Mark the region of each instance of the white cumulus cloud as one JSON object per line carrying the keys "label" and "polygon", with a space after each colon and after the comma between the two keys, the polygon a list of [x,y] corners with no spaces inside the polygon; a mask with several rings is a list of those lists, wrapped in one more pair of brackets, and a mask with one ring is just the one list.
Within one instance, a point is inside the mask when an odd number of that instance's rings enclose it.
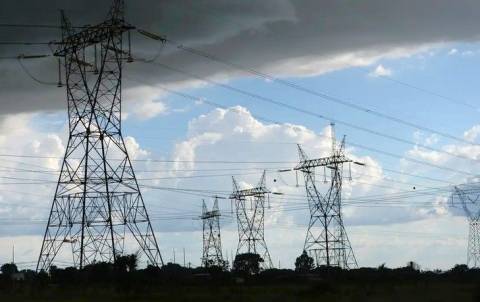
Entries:
{"label": "white cumulus cloud", "polygon": [[377,66],[373,71],[368,74],[373,77],[391,76],[392,74],[392,70],[387,68],[380,64],[381,65],[377,65]]}
{"label": "white cumulus cloud", "polygon": [[480,125],[476,125],[472,127],[471,128],[464,132],[464,138],[467,140],[472,142],[475,141],[480,133]]}

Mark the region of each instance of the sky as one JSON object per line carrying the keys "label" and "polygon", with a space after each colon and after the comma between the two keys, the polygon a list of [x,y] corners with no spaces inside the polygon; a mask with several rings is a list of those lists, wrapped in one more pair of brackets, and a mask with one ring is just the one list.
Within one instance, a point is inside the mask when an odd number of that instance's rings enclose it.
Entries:
{"label": "sky", "polygon": [[[232,189],[232,175],[245,187],[255,185],[266,168],[268,189],[284,194],[271,196],[265,219],[265,237],[274,265],[293,268],[294,260],[302,251],[309,215],[301,176],[278,171],[294,167],[298,160],[296,143],[300,143],[311,158],[327,156],[330,149],[330,122],[335,122],[336,139],[346,136],[346,155],[367,165],[352,167],[352,180],[344,179],[343,218],[359,266],[402,266],[412,259],[426,269],[445,269],[466,261],[468,222],[461,208],[450,204],[449,199],[454,185],[475,182],[480,156],[480,129],[477,84],[480,49],[477,21],[480,4],[475,1],[261,1],[148,1],[126,1],[126,19],[137,27],[166,36],[171,42],[162,44],[135,33],[132,40],[135,62],[125,65],[123,83],[123,132],[165,262],[183,262],[183,250],[187,261],[199,266],[202,249],[200,215],[203,198],[211,207],[214,195],[228,196]],[[54,57],[18,62],[10,57],[22,54],[51,54],[46,45],[19,46],[0,44],[0,241],[0,263],[11,261],[13,245],[17,262],[25,268],[33,268],[38,254],[68,136],[65,89],[56,87],[57,67]],[[0,13],[4,24],[58,24],[58,9],[63,8],[75,26],[101,22],[111,1],[7,1]],[[48,42],[59,38],[58,29],[0,26],[0,41]],[[235,252],[238,236],[229,199],[220,199],[222,243],[227,259]],[[324,191],[323,172],[318,169],[319,187]],[[70,261],[69,255],[58,256],[62,264]],[[127,245],[134,252],[135,244],[130,241]]]}

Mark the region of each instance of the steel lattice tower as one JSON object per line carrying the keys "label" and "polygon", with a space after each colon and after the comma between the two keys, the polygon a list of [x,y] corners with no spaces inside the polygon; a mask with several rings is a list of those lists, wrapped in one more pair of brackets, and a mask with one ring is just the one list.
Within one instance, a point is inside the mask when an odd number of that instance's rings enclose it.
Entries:
{"label": "steel lattice tower", "polygon": [[467,263],[468,266],[477,268],[480,267],[480,219],[478,218],[476,219],[469,219],[469,237],[468,242]]}
{"label": "steel lattice tower", "polygon": [[463,189],[458,186],[454,187],[454,192],[452,195],[452,202],[455,206],[456,200],[460,203],[468,218],[469,224],[469,231],[467,251],[467,264],[469,267],[478,268],[480,267],[480,195],[477,188],[472,185],[466,185]]}
{"label": "steel lattice tower", "polygon": [[[237,219],[239,240],[236,255],[248,253],[258,254],[264,261],[261,265],[263,269],[274,268],[271,259],[264,237],[264,223],[266,196],[270,192],[266,187],[266,175],[264,171],[257,187],[249,189],[240,190],[235,178],[232,177],[233,181],[233,193],[229,196],[233,201],[234,199]],[[250,203],[249,207],[246,202]]]}
{"label": "steel lattice tower", "polygon": [[129,50],[123,50],[124,38],[133,27],[124,22],[124,3],[120,0],[115,0],[107,20],[95,26],[87,26],[77,33],[62,12],[62,41],[54,43],[58,46],[54,54],[64,63],[68,107],[69,127],[69,138],[38,261],[37,270],[48,270],[62,247],[68,243],[72,249],[74,266],[81,268],[92,263],[102,261],[111,262],[124,252],[124,242],[127,231],[132,234],[147,257],[149,263],[157,266],[163,263],[156,239],[144,203],[121,132],[121,102],[122,66],[124,62],[131,59]]}
{"label": "steel lattice tower", "polygon": [[[309,159],[299,144],[298,147],[300,162],[294,169],[303,172],[310,213],[310,219],[304,244],[304,248],[314,260],[317,267],[322,265],[339,267],[347,269],[354,268],[358,266],[343,223],[341,199],[343,174],[343,164],[353,162],[345,156],[344,152],[345,144],[345,137],[339,146],[337,146],[334,130],[334,125],[331,123],[332,139],[332,152],[331,156],[317,159]],[[331,173],[331,179],[330,186],[325,194],[321,194],[316,185],[315,180],[315,167],[322,167],[330,169]]]}
{"label": "steel lattice tower", "polygon": [[202,267],[209,267],[213,266],[224,267],[226,262],[223,260],[221,244],[220,225],[220,217],[221,215],[218,206],[218,198],[216,197],[212,210],[208,211],[205,201],[203,201],[203,207],[201,219],[203,220],[203,246]]}

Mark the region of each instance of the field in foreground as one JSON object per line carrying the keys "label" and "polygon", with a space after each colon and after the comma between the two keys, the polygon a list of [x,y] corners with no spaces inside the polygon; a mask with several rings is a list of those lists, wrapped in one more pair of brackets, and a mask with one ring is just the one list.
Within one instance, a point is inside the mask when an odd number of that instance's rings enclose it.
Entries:
{"label": "field in foreground", "polygon": [[337,268],[321,268],[304,270],[272,269],[253,273],[249,270],[235,270],[231,272],[218,267],[209,269],[201,268],[187,268],[174,264],[167,264],[161,268],[149,267],[138,270],[134,262],[130,265],[122,265],[116,264],[98,263],[87,266],[81,270],[74,268],[59,269],[53,266],[49,272],[18,271],[11,264],[3,265],[0,277],[0,301],[47,301],[51,302],[118,301],[250,301],[373,301],[456,301],[480,301],[480,269],[470,269],[464,265],[458,265],[447,271],[422,271],[412,261],[404,268],[390,269],[385,267],[344,270]]}
{"label": "field in foreground", "polygon": [[68,289],[48,288],[32,293],[25,292],[5,293],[0,294],[0,301],[115,301],[266,301],[400,301],[480,301],[479,285],[472,282],[466,283],[436,282],[390,282],[368,283],[330,283],[317,281],[303,284],[260,285],[208,286],[160,286],[155,289],[144,291],[128,291],[96,288],[86,289],[79,287],[73,287]]}

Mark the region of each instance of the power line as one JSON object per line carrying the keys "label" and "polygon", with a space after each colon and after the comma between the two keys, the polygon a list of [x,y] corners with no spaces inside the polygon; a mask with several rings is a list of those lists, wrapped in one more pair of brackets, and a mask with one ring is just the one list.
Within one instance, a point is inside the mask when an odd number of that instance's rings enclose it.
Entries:
{"label": "power line", "polygon": [[18,41],[0,41],[0,45],[10,45],[15,46],[22,45],[26,46],[37,45],[51,45],[51,42],[36,42]]}
{"label": "power line", "polygon": [[166,42],[173,44],[176,48],[192,54],[206,58],[243,71],[262,78],[315,96],[327,101],[332,102],[372,115],[396,122],[416,129],[425,131],[439,135],[456,141],[473,145],[479,145],[474,143],[447,133],[442,132],[431,128],[410,122],[363,106],[341,99],[341,98],[332,96],[300,85],[287,80],[281,79],[260,71],[234,63],[227,61],[209,53],[193,48],[185,46],[167,38]]}
{"label": "power line", "polygon": [[1,22],[0,27],[7,28],[38,28],[38,29],[42,28],[55,29],[61,29],[61,26],[56,25],[40,24],[12,24],[2,23]]}
{"label": "power line", "polygon": [[[278,169],[287,168],[285,167],[263,167],[241,168],[235,168],[229,167],[231,168],[221,168],[211,169],[207,168],[203,169],[177,169],[173,168],[171,169],[151,170],[153,169],[146,170],[136,169],[136,172],[147,173],[169,173],[192,172],[207,172],[230,171],[256,171],[258,172],[266,170],[269,171],[277,171]],[[0,168],[4,168],[6,170],[0,170],[0,172],[11,173],[37,173],[50,175],[55,174],[61,172],[60,170],[36,170],[13,167],[0,166]]]}
{"label": "power line", "polygon": [[[25,67],[22,63],[20,59],[19,62],[23,70],[34,80],[42,84],[51,85],[56,85],[56,83],[48,82],[44,82],[34,77]],[[445,151],[441,150],[437,150],[429,147],[427,146],[423,146],[438,152],[439,151],[445,153]],[[459,155],[448,152],[446,153],[453,156],[459,157]],[[176,92],[176,94],[186,97],[187,95]],[[469,160],[473,160],[473,159],[466,157],[461,156],[461,158],[464,158]],[[210,102],[209,103],[216,106],[219,106],[219,104]],[[434,167],[439,168],[439,166],[438,165],[428,164]],[[385,154],[385,152],[377,150],[374,152],[380,152],[384,154]],[[452,171],[454,170],[449,168],[448,170]],[[170,91],[171,93],[172,91],[173,90],[165,89]],[[204,102],[208,102],[209,101],[203,100]],[[366,146],[362,146],[363,149]],[[465,171],[461,173],[465,174]],[[467,174],[471,175],[473,174],[469,173]],[[373,151],[374,150],[370,148],[370,150],[372,150]],[[389,154],[387,155],[391,155],[393,154]],[[361,145],[356,145],[359,146]],[[394,156],[397,157],[399,156]]]}
{"label": "power line", "polygon": [[[282,164],[289,163],[293,164],[297,162],[291,161],[245,161],[223,160],[174,160],[152,159],[133,159],[130,161],[139,162],[150,162],[173,163],[207,163],[212,164],[210,163],[219,164]],[[48,159],[63,159],[63,157],[53,156],[29,155],[10,154],[6,153],[0,153],[0,157],[6,157],[25,158]]]}
{"label": "power line", "polygon": [[[223,174],[213,174],[201,175],[181,176],[159,177],[142,178],[137,179],[143,181],[155,180],[176,179],[190,179],[199,178],[222,177],[236,175],[255,175],[260,172],[257,168],[255,172],[251,173]],[[49,180],[39,179],[23,178],[6,176],[0,176],[0,178],[6,179],[28,181],[33,181],[37,184],[45,185],[54,181]],[[390,182],[404,185],[408,185],[419,188],[423,186],[423,185],[416,184],[393,180],[384,177],[378,180],[384,182]],[[362,184],[370,186],[391,189],[396,188],[391,186],[380,185],[374,182],[363,182],[356,180],[354,184]],[[278,172],[278,177],[285,185],[295,187],[285,182]],[[365,173],[358,173],[358,175],[367,176],[373,176]],[[429,188],[435,189],[432,187],[424,187]],[[13,184],[19,184],[18,182]],[[10,183],[4,183],[7,184],[12,184]]]}
{"label": "power line", "polygon": [[[381,76],[380,78],[391,81],[404,86],[418,90],[425,93],[451,102],[469,107],[478,111],[480,109],[472,105],[467,102],[462,101],[451,97],[443,95],[437,92],[427,89],[408,83],[394,79],[388,76]],[[216,59],[220,59],[220,58],[204,51],[196,49],[192,47],[187,47],[193,50],[198,51],[203,55],[211,56]],[[218,15],[214,12],[209,14],[222,19],[229,18],[222,15]],[[183,44],[167,39],[167,42],[170,42],[172,44],[176,44],[185,48]],[[189,11],[201,16],[203,12],[201,13],[193,11]],[[230,23],[236,23],[232,20],[229,20]],[[228,60],[222,59],[223,62]]]}
{"label": "power line", "polygon": [[[349,124],[352,126],[357,129],[363,130],[367,130],[367,131],[375,134],[378,135],[393,139],[406,143],[417,145],[427,149],[429,149],[433,151],[445,153],[449,155],[466,159],[473,161],[475,161],[475,159],[473,159],[463,156],[442,150],[439,150],[428,146],[417,144],[413,142],[399,138],[390,136],[391,135],[385,135],[380,133],[376,131],[373,131],[370,129],[365,128]],[[29,76],[33,79],[40,83],[44,84],[55,85],[55,83],[51,83],[43,82],[39,80],[34,77],[25,69],[23,65],[22,66]],[[290,107],[293,107],[291,106],[283,103],[277,102],[274,103],[278,103],[286,105]],[[429,164],[430,166],[439,167],[438,165]],[[328,119],[328,118],[322,116],[318,116],[323,119]],[[224,86],[226,84],[215,83],[214,81],[215,84],[222,85]],[[453,171],[453,169],[448,168],[449,171]],[[162,65],[166,66],[166,65],[158,63],[155,63]],[[226,86],[232,88],[234,88],[230,86]],[[345,124],[344,122],[340,122],[341,123]],[[466,173],[462,172],[460,172],[464,174]],[[209,80],[204,80],[207,81],[211,81]],[[235,88],[235,90],[239,90],[237,89]],[[471,175],[471,173],[467,174]]]}
{"label": "power line", "polygon": [[[208,164],[295,164],[298,162],[290,161],[240,161],[218,160],[171,160],[149,159],[137,159],[131,161],[136,162],[149,162],[172,163],[185,163]],[[473,176],[477,174],[438,165],[423,161],[408,157],[402,156],[388,152],[358,144],[350,143],[352,145],[364,149],[383,154],[388,156],[402,159],[413,162],[418,164],[427,165],[435,168],[457,173]],[[60,157],[54,156],[25,155],[5,154],[0,154],[0,157],[7,157],[30,158],[53,159],[61,159]]]}
{"label": "power line", "polygon": [[[438,165],[416,159],[410,158],[387,152],[368,147],[358,144],[352,144],[351,144],[363,149],[366,149],[371,151],[378,150],[374,152],[382,153],[389,156],[398,158],[403,159],[414,162],[418,164],[423,164],[440,169],[467,175],[474,175],[472,173]],[[157,87],[176,94],[183,97],[194,100],[201,100],[201,98],[193,96],[188,94],[182,93],[177,92],[171,89],[165,88],[162,86],[147,84],[153,87]],[[254,115],[255,118],[276,124],[280,124],[282,123],[273,120],[264,118],[257,115]],[[422,145],[418,145],[427,148],[431,149],[437,152],[446,153],[453,156],[460,157],[452,153]],[[417,145],[413,142],[394,137],[394,139],[409,143],[410,144]],[[207,104],[212,104],[216,106],[218,104],[213,102],[209,101]],[[212,82],[219,85],[225,85],[228,87],[232,87],[224,84]],[[469,160],[477,162],[477,160],[466,158]],[[326,135],[317,134],[321,136],[327,137]],[[242,93],[244,93],[244,90],[238,90]],[[322,119],[328,119],[322,116],[321,116]],[[385,136],[382,134],[378,134],[376,135]],[[264,97],[254,95],[260,98]],[[302,109],[298,109],[307,112],[309,112]],[[211,80],[203,80],[209,82]],[[339,120],[333,120],[337,122]],[[245,92],[246,93],[250,94],[249,92]],[[464,156],[459,156],[462,158]]]}
{"label": "power line", "polygon": [[[396,171],[391,169],[383,169],[385,170],[394,173],[406,175],[421,178],[427,179],[429,180],[442,182],[446,183],[450,183],[450,182],[438,179],[416,175],[400,171]],[[200,98],[190,95],[183,93],[179,93],[173,90],[169,89],[160,86],[154,85],[150,85],[152,86],[164,89],[170,92],[178,95],[184,97],[195,100],[199,100]],[[403,159],[405,157],[397,155],[395,155],[390,153],[387,155]],[[262,117],[256,116],[254,116],[258,119],[262,120],[266,120],[270,122],[272,122],[272,120],[268,120]],[[428,165],[432,166],[432,165],[436,167],[437,168],[442,167],[440,166],[428,163]],[[358,144],[355,146],[362,148],[364,148],[364,146]],[[218,106],[218,104],[216,103],[208,102],[213,104],[214,106]],[[463,173],[468,173],[470,172],[458,171],[456,172]],[[278,122],[273,121],[273,123],[277,124],[281,124]],[[417,160],[414,162],[418,163],[423,162]],[[449,167],[448,170],[452,170]],[[377,151],[380,152],[384,152],[382,151]]]}
{"label": "power line", "polygon": [[389,76],[379,76],[378,78],[394,83],[399,84],[399,85],[413,89],[429,95],[435,96],[436,97],[453,103],[462,105],[478,111],[480,109],[466,102],[455,99],[438,93],[409,83],[395,79]]}
{"label": "power line", "polygon": [[[372,198],[387,198],[392,201],[395,198],[404,198],[416,196],[429,195],[438,193],[443,192],[450,192],[450,186],[445,186],[443,187],[435,187],[427,188],[422,190],[408,191],[400,191],[396,193],[390,194],[383,194],[369,195],[359,196],[355,197],[355,200],[372,200]],[[227,196],[230,191],[218,190],[206,189],[169,187],[148,185],[141,185],[141,187],[167,191],[185,193],[202,196],[209,196],[220,195]],[[16,178],[11,179],[24,180],[28,180],[35,181],[34,185],[35,184],[41,184],[52,183],[53,181],[44,180],[38,179]],[[286,193],[282,193],[282,196],[298,196],[303,198],[300,200],[304,200],[305,195],[290,194]],[[385,188],[395,189],[395,187],[390,186],[385,186]],[[370,185],[373,183],[364,182],[364,184],[368,184]],[[345,198],[345,200],[354,200],[349,198]],[[292,199],[291,197],[288,198]]]}
{"label": "power line", "polygon": [[[46,24],[23,24],[5,23],[0,23],[0,27],[7,28],[27,28],[46,29],[62,29],[62,27],[58,25]],[[69,26],[72,28],[77,29],[81,29],[88,28],[88,26]]]}
{"label": "power line", "polygon": [[[214,169],[207,168],[199,169],[201,168],[193,169],[173,169],[151,170],[153,169],[145,170],[136,170],[137,172],[146,173],[166,173],[189,172],[206,172],[229,171],[264,171],[262,170],[273,171],[284,170],[288,167],[262,167],[240,168],[228,167],[230,168],[212,168]],[[441,179],[409,173],[402,171],[382,167],[380,170],[385,171],[396,174],[404,175],[417,178],[438,182],[449,184],[453,184],[452,182]],[[52,174],[60,172],[60,170],[37,170],[20,168],[16,167],[0,166],[0,168],[9,169],[1,171],[0,172],[10,172],[33,173]],[[35,167],[39,167],[43,168],[43,166],[29,164]],[[27,163],[21,162],[16,162],[19,163],[25,164]],[[12,156],[17,156],[12,154],[8,154]],[[294,162],[285,162],[290,164]],[[257,115],[256,118],[260,118]],[[297,144],[292,142],[291,144]]]}
{"label": "power line", "polygon": [[427,176],[417,175],[410,173],[402,171],[395,170],[382,167],[381,169],[385,171],[397,174],[409,176],[413,177],[420,178],[437,182],[452,184],[452,182],[436,178],[429,177]]}
{"label": "power line", "polygon": [[26,67],[23,63],[21,58],[19,56],[18,61],[18,62],[22,69],[31,79],[40,84],[53,86],[57,86],[59,84],[55,82],[48,82],[38,79],[38,77],[35,77]]}
{"label": "power line", "polygon": [[[386,199],[390,201],[397,199],[411,198],[417,196],[434,195],[440,193],[450,193],[451,189],[451,186],[443,186],[441,187],[435,187],[410,191],[405,190],[390,194],[378,194],[357,196],[353,198],[345,198],[345,200],[361,200],[370,201],[375,198],[375,200],[382,200]],[[160,190],[182,193],[183,194],[190,194],[196,196],[227,196],[228,191],[220,190],[205,189],[178,187],[169,187],[146,185],[141,185],[141,187],[150,188]],[[301,197],[303,202],[305,195],[286,193],[282,193],[282,196],[287,196],[291,200],[296,199],[288,196]],[[395,187],[385,186],[387,188],[392,189],[396,189]],[[471,192],[477,192],[478,190],[472,188]]]}
{"label": "power line", "polygon": [[[346,121],[333,118],[292,105],[270,98],[269,98],[250,92],[222,83],[217,82],[213,80],[203,78],[199,76],[159,62],[149,62],[149,64],[157,65],[165,69],[179,73],[219,87],[221,87],[252,98],[294,111],[307,115],[331,122],[344,125],[344,126],[355,129],[375,135],[400,142],[406,144],[420,147],[429,150],[445,154],[454,157],[478,163],[478,160],[465,156],[436,148],[423,144],[418,143],[374,130],[363,126],[356,125]],[[140,60],[138,61],[146,63],[145,61]]]}
{"label": "power line", "polygon": [[[478,144],[428,127],[417,124],[368,108],[356,104],[306,87],[300,85],[287,80],[281,79],[269,74],[255,70],[255,69],[243,66],[239,64],[227,61],[209,53],[190,47],[185,46],[170,39],[165,40],[176,47],[176,48],[195,55],[247,72],[254,75],[283,85],[321,98],[324,100],[340,104],[352,108],[356,110],[383,118],[420,130],[426,131],[432,133],[460,142],[473,145],[478,145]],[[387,77],[386,79],[442,98],[459,103],[460,102],[454,100],[421,88],[396,80]],[[52,42],[9,42],[1,41],[0,45],[48,45]],[[3,24],[3,26],[19,27],[58,28],[58,26],[46,25],[33,25],[11,24]],[[139,60],[148,63],[157,63],[150,60],[144,60]],[[476,108],[468,104],[462,102],[461,104]]]}
{"label": "power line", "polygon": [[460,170],[438,165],[428,162],[409,157],[403,156],[374,148],[365,146],[360,144],[349,142],[350,145],[354,146],[381,154],[391,157],[399,158],[408,161],[415,163],[429,166],[434,168],[441,169],[447,171],[458,173],[471,176],[476,176],[477,174],[466,171]]}
{"label": "power line", "polygon": [[[433,151],[448,154],[448,155],[472,161],[476,161],[477,160],[468,157],[457,154],[452,153],[444,150],[440,150],[429,146],[416,143],[403,139],[389,135],[383,134],[379,132],[366,128],[354,125],[344,122],[318,115],[317,116],[323,119],[332,120],[348,126],[352,127],[356,129],[367,131],[370,133],[399,141],[400,142],[411,144]],[[26,69],[24,65],[20,62],[21,65],[25,72],[34,80],[42,84],[51,85],[56,85],[56,83],[44,82],[40,80],[35,77]],[[156,62],[150,62],[161,66],[178,72],[185,73],[185,72],[179,70],[163,64]],[[295,109],[297,112],[299,108],[280,102],[275,101],[273,102],[278,105],[280,104],[288,106],[291,109]],[[228,88],[233,88],[224,84],[214,82],[210,80],[202,79],[205,81],[211,82],[217,85]],[[235,87],[234,89],[238,92],[245,93],[245,91],[241,91]],[[286,81],[274,78],[272,78],[283,83]],[[273,101],[273,100],[261,97],[262,99],[267,100]],[[197,76],[187,73],[190,76],[196,77]],[[254,95],[258,98],[260,96]],[[350,104],[356,106],[358,105]],[[145,60],[142,61],[145,62]]]}

